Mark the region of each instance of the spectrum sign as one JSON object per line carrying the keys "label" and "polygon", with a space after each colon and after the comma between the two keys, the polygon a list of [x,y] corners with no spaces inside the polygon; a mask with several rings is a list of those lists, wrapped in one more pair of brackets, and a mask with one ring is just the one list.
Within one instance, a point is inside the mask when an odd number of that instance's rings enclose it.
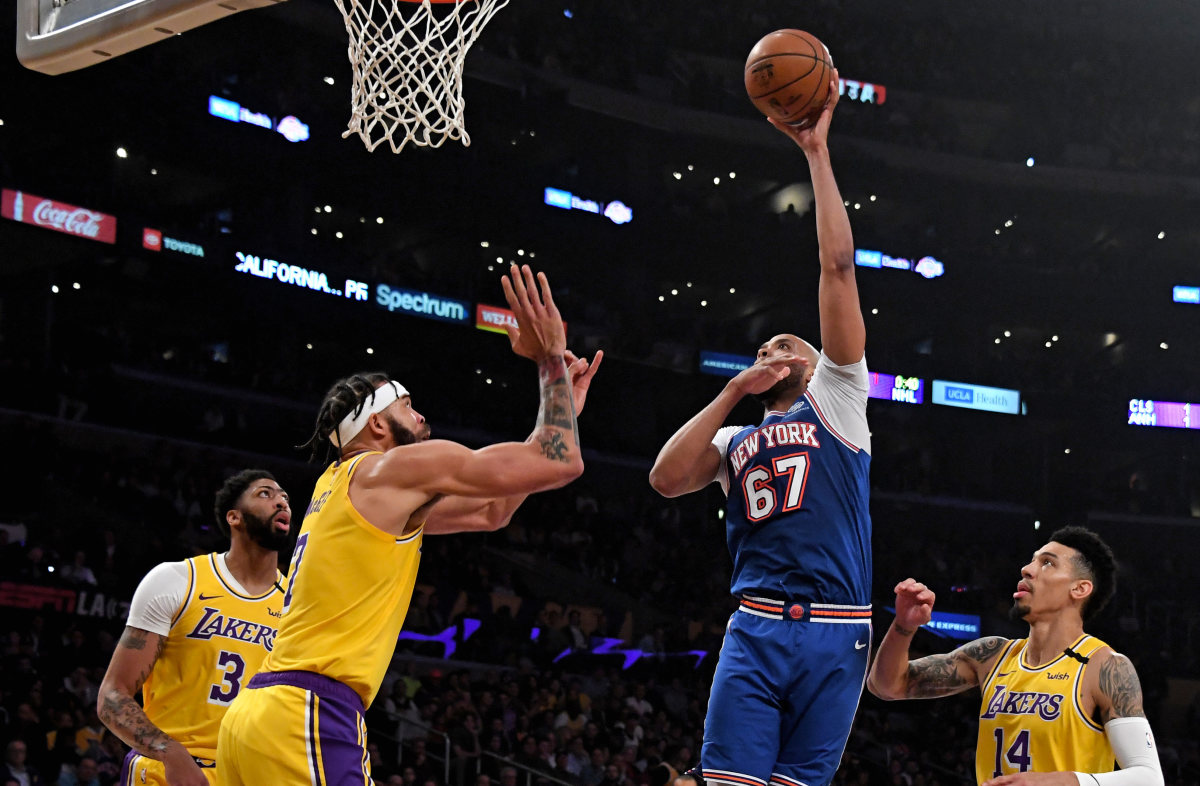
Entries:
{"label": "spectrum sign", "polygon": [[922,404],[924,400],[924,389],[923,380],[917,377],[908,377],[877,372],[870,372],[869,377],[868,397],[873,398],[903,403]]}
{"label": "spectrum sign", "polygon": [[633,215],[632,209],[616,199],[606,204],[583,198],[561,189],[546,187],[544,191],[544,204],[568,210],[577,210],[605,216],[616,224],[624,224],[632,221]]}
{"label": "spectrum sign", "polygon": [[386,284],[380,284],[376,286],[375,303],[390,312],[401,311],[417,316],[462,324],[469,324],[470,304],[465,301],[425,292],[390,286]]}
{"label": "spectrum sign", "polygon": [[945,265],[931,256],[926,256],[914,262],[906,258],[894,257],[873,250],[855,249],[855,264],[859,266],[877,268],[888,268],[915,272],[927,279],[937,278],[943,275],[945,271]]}
{"label": "spectrum sign", "polygon": [[34,225],[62,233],[110,244],[115,244],[117,220],[115,216],[52,200],[25,192],[3,189],[0,193],[0,215],[15,221]]}
{"label": "spectrum sign", "polygon": [[1011,414],[1019,414],[1021,410],[1020,391],[955,382],[950,382],[934,379],[933,384],[932,403],[948,406]]}
{"label": "spectrum sign", "polygon": [[294,116],[289,115],[281,119],[278,124],[268,115],[252,111],[234,101],[216,96],[210,95],[208,110],[210,115],[237,123],[246,123],[277,132],[292,143],[308,140],[310,136],[309,127]]}
{"label": "spectrum sign", "polygon": [[1200,404],[1133,399],[1129,402],[1128,425],[1192,429],[1200,429]]}

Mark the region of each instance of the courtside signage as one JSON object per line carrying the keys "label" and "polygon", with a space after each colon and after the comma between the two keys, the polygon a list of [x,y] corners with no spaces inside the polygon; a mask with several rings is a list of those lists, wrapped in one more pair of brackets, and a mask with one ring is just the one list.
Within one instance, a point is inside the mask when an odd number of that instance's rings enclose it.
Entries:
{"label": "courtside signage", "polygon": [[932,403],[948,406],[1011,414],[1019,414],[1021,409],[1020,392],[1016,390],[1003,389],[965,383],[943,381],[934,379],[932,383],[933,388]]}
{"label": "courtside signage", "polygon": [[583,198],[561,189],[546,187],[544,191],[544,204],[568,210],[577,210],[605,216],[610,219],[613,223],[622,224],[630,222],[633,216],[633,210],[618,200],[605,203]]}
{"label": "courtside signage", "polygon": [[699,371],[703,373],[732,378],[746,368],[754,364],[755,360],[754,356],[748,356],[702,351],[700,355]]}
{"label": "courtside signage", "polygon": [[52,200],[25,192],[3,189],[0,193],[0,215],[11,220],[38,226],[55,231],[109,244],[115,244],[117,221],[115,216]]}
{"label": "courtside signage", "polygon": [[391,312],[399,311],[423,317],[461,324],[469,324],[471,311],[469,302],[430,293],[379,284],[376,288],[375,303]]}
{"label": "courtside signage", "polygon": [[205,255],[203,246],[197,244],[179,240],[165,236],[161,231],[147,227],[143,229],[143,247],[148,250],[157,252],[164,249],[203,258]]}
{"label": "courtside signage", "polygon": [[858,102],[882,105],[886,100],[886,87],[882,85],[845,79],[839,79],[839,95]]}
{"label": "courtside signage", "polygon": [[294,116],[286,116],[277,123],[268,115],[252,111],[234,101],[217,96],[209,95],[209,111],[210,115],[237,123],[247,123],[264,129],[277,131],[289,141],[294,142],[304,141],[310,138],[309,127]]}
{"label": "courtside signage", "polygon": [[1179,303],[1200,304],[1200,286],[1184,286],[1178,285],[1173,287],[1173,301]]}
{"label": "courtside signage", "polygon": [[863,249],[855,249],[855,263],[859,266],[877,268],[887,268],[915,272],[927,279],[937,278],[943,275],[945,271],[944,263],[930,256],[925,256],[914,262],[906,258],[890,256],[879,251]]}
{"label": "courtside signage", "polygon": [[[506,334],[505,326],[518,327],[515,315],[511,310],[481,303],[476,305],[476,320],[475,325],[478,329],[497,333]],[[567,325],[564,319],[563,324],[565,332]]]}
{"label": "courtside signage", "polygon": [[922,404],[924,400],[924,389],[923,380],[919,378],[886,374],[878,372],[870,372],[869,377],[868,397],[885,400],[913,404]]}
{"label": "courtside signage", "polygon": [[239,251],[234,254],[238,261],[234,268],[235,272],[244,273],[281,283],[353,299],[357,301],[364,301],[368,299],[368,288],[366,283],[347,279],[342,289],[331,288],[326,273]]}
{"label": "courtside signage", "polygon": [[1200,404],[1133,399],[1129,402],[1128,425],[1192,429],[1200,429]]}

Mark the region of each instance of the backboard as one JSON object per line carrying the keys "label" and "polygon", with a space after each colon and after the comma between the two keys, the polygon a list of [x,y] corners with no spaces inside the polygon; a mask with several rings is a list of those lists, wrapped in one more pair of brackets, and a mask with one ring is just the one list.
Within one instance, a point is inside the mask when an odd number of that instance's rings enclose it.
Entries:
{"label": "backboard", "polygon": [[55,75],[87,67],[243,10],[274,5],[285,0],[17,0],[18,19],[16,49],[18,60],[26,67],[46,74]]}

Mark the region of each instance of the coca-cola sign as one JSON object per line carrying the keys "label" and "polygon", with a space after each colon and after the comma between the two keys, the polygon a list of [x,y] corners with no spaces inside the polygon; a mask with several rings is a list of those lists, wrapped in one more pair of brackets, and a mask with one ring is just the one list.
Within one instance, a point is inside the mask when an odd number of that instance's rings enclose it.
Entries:
{"label": "coca-cola sign", "polygon": [[25,192],[3,189],[0,193],[0,215],[19,222],[37,225],[52,230],[110,244],[115,243],[117,220],[115,216],[52,200]]}

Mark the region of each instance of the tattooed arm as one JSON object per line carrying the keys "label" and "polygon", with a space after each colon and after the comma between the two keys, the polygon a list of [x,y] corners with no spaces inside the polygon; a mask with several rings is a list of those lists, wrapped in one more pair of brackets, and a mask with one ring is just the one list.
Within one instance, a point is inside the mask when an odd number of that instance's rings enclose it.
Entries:
{"label": "tattooed arm", "polygon": [[961,692],[978,685],[1007,640],[999,637],[986,637],[967,644],[947,654],[933,655],[916,660],[909,660],[909,644],[917,629],[931,619],[935,595],[927,586],[910,578],[896,585],[896,616],[877,653],[868,678],[867,688],[878,697],[887,700],[941,697]]}
{"label": "tattooed arm", "polygon": [[166,637],[134,627],[126,627],[111,660],[99,690],[97,712],[104,724],[123,741],[144,756],[165,762],[168,782],[174,786],[204,786],[207,782],[202,772],[183,746],[154,725],[134,698],[153,669],[165,645]]}
{"label": "tattooed arm", "polygon": [[1106,723],[1116,718],[1133,717],[1145,718],[1142,702],[1143,696],[1139,678],[1133,665],[1127,657],[1107,649],[1092,656],[1092,662],[1087,669],[1092,694],[1102,723]]}
{"label": "tattooed arm", "polygon": [[[447,534],[469,531],[496,531],[506,526],[517,509],[529,495],[521,493],[507,496],[491,498],[447,497],[438,502],[429,513],[425,525],[425,534]],[[598,351],[591,362],[584,358],[577,357],[568,350],[564,357],[567,364],[577,415],[582,413],[590,384],[603,358],[603,351]],[[529,441],[535,440],[539,434],[535,432],[529,436]]]}

